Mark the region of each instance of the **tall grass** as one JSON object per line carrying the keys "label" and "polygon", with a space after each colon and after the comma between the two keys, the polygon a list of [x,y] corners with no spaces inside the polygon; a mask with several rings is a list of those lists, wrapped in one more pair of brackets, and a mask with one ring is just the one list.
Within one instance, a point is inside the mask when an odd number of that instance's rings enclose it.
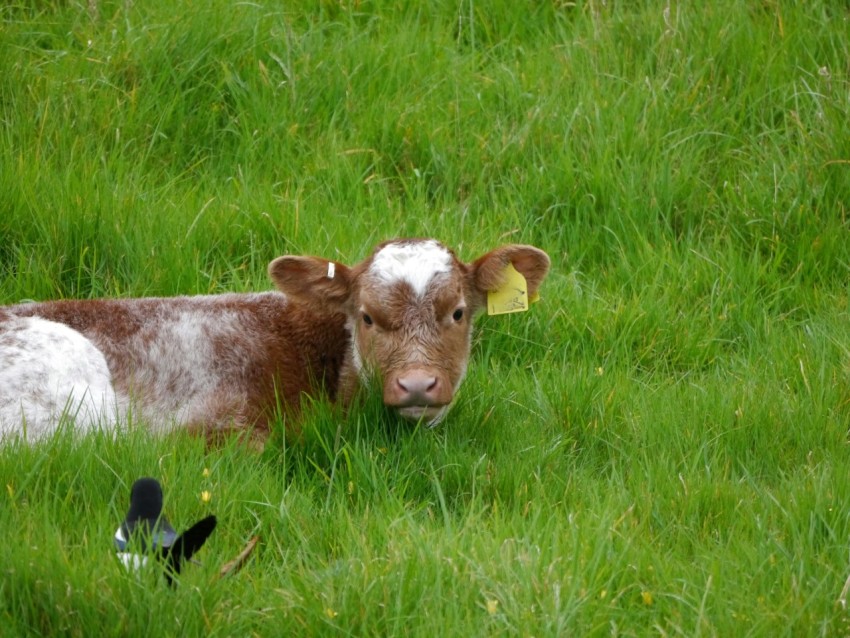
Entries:
{"label": "tall grass", "polygon": [[[535,243],[554,258],[541,301],[527,315],[479,318],[470,374],[450,418],[438,432],[398,424],[373,396],[346,417],[321,402],[309,409],[300,442],[276,437],[260,457],[232,443],[211,451],[189,437],[153,438],[140,429],[76,440],[65,432],[32,448],[11,442],[0,448],[0,635],[217,635],[844,635],[850,630],[849,614],[837,601],[850,568],[850,317],[847,312],[850,272],[850,51],[847,3],[506,2],[194,2],[15,0],[0,10],[0,301],[267,289],[267,261],[282,253],[313,253],[355,262],[382,238],[404,235],[435,235],[468,260],[504,241]],[[221,526],[173,591],[153,574],[127,575],[111,556],[111,535],[124,512],[130,483],[140,475],[157,475],[165,485],[167,514],[179,528],[211,509]],[[256,533],[261,547],[243,571],[222,581],[216,573]]]}

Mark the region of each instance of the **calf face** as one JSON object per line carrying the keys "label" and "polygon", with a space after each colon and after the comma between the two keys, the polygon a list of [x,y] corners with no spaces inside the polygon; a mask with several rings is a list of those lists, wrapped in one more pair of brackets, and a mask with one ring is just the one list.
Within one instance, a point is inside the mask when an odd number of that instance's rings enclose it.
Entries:
{"label": "calf face", "polygon": [[487,293],[498,290],[506,279],[505,269],[510,264],[526,278],[529,297],[535,295],[549,268],[549,257],[532,246],[508,245],[489,252],[471,263],[463,263],[448,248],[433,240],[396,240],[379,245],[368,259],[353,267],[320,258],[287,256],[276,259],[269,266],[270,275],[278,288],[291,298],[324,310],[345,313],[351,338],[346,366],[341,373],[340,396],[347,400],[358,383],[380,379],[384,402],[404,417],[434,426],[444,417],[465,374],[470,351],[472,317],[486,305]]}

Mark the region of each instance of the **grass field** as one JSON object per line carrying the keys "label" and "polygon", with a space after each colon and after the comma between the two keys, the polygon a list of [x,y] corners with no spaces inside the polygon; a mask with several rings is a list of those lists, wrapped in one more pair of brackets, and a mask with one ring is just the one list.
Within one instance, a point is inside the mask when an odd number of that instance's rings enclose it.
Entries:
{"label": "grass field", "polygon": [[[259,456],[231,444],[211,451],[190,437],[155,438],[136,428],[115,441],[97,434],[77,441],[66,433],[32,447],[7,442],[0,450],[0,635],[701,636],[837,636],[850,634],[850,612],[837,603],[850,567],[850,5],[836,1],[583,2],[495,0],[260,2],[10,0],[0,10],[0,304],[35,299],[186,294],[269,289],[265,265],[281,253],[310,253],[355,263],[383,238],[420,234],[441,238],[468,260],[505,241],[531,243],[549,252],[554,267],[531,313],[478,319],[471,369],[456,407],[439,431],[422,431],[394,421],[373,396],[347,416],[321,403],[309,409],[302,440],[286,443],[281,435]],[[129,575],[112,556],[111,535],[127,507],[129,485],[144,474],[163,481],[167,513],[178,528],[212,511],[221,525],[174,591],[151,574]],[[256,533],[262,542],[245,570],[221,580],[216,573]]]}

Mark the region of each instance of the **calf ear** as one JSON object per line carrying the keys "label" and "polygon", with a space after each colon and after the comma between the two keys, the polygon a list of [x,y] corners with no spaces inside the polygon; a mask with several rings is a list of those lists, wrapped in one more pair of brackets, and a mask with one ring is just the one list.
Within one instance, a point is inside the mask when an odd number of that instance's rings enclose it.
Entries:
{"label": "calf ear", "polygon": [[550,260],[546,253],[532,246],[512,244],[499,247],[480,257],[471,264],[475,288],[481,293],[485,294],[499,289],[504,284],[506,277],[504,270],[510,262],[526,279],[529,297],[533,299],[549,270]]}
{"label": "calf ear", "polygon": [[332,307],[341,310],[350,296],[352,276],[351,269],[340,263],[316,257],[292,256],[281,256],[272,261],[268,268],[269,275],[278,289],[287,295],[314,306]]}

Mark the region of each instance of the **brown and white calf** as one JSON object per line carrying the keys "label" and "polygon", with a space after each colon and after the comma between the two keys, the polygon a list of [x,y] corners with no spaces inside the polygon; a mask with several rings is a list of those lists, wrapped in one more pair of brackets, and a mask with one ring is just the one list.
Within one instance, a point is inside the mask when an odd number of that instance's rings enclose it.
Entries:
{"label": "brown and white calf", "polygon": [[221,430],[250,429],[261,436],[267,432],[269,420],[280,407],[296,415],[303,394],[323,394],[347,405],[359,384],[375,379],[381,381],[384,403],[406,417],[433,426],[444,417],[465,374],[469,355],[472,317],[486,304],[487,293],[501,287],[509,263],[527,279],[529,297],[535,294],[550,268],[547,254],[531,246],[506,244],[469,263],[460,262],[453,252],[435,240],[393,240],[379,245],[368,259],[352,267],[317,257],[283,256],[270,263],[269,272],[278,292],[181,297],[69,301],[19,304],[0,308],[0,435],[20,434],[33,441],[55,430],[62,414],[70,414],[79,430],[113,426],[131,413],[156,432],[184,427],[208,434]]}

